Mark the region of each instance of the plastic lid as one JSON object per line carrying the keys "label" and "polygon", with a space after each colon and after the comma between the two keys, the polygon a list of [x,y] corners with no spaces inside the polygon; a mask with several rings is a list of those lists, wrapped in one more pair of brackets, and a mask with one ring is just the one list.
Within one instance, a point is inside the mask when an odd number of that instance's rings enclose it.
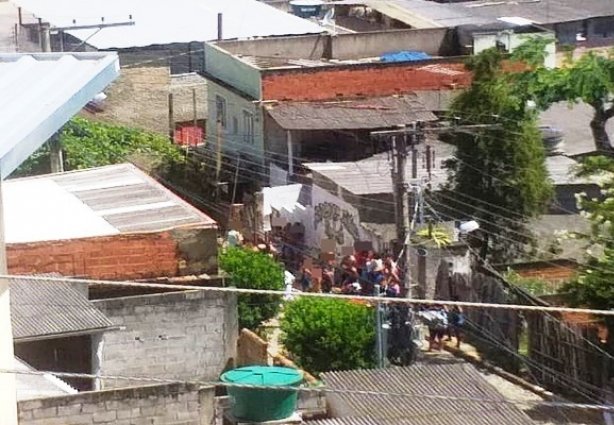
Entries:
{"label": "plastic lid", "polygon": [[221,380],[225,382],[253,385],[282,386],[294,385],[300,383],[303,379],[303,372],[292,368],[268,366],[250,366],[236,369],[226,372],[221,376]]}

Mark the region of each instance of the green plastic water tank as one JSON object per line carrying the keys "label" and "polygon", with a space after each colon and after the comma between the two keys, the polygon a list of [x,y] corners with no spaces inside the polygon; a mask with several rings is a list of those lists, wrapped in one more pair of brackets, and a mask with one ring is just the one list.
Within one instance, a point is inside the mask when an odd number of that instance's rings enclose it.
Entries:
{"label": "green plastic water tank", "polygon": [[[227,391],[231,398],[231,410],[234,418],[254,422],[264,422],[285,419],[291,416],[296,409],[298,390],[291,388],[284,390],[244,388],[230,386]],[[283,367],[253,366],[231,370],[221,375],[222,382],[239,384],[289,387],[296,386],[302,382],[303,378],[302,372],[295,369]]]}

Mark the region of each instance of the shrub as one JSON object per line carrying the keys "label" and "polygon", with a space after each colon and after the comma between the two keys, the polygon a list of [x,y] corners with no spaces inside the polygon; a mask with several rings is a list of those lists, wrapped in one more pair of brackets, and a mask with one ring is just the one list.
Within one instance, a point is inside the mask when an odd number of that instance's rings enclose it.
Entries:
{"label": "shrub", "polygon": [[[89,168],[134,161],[146,162],[149,167],[158,171],[177,163],[181,164],[185,161],[181,150],[170,142],[168,136],[122,126],[98,122],[76,117],[70,121],[64,126],[59,135],[64,155],[64,165],[66,171]],[[12,177],[20,177],[39,174],[50,173],[49,145],[45,144],[37,151],[16,170]]]}
{"label": "shrub", "polygon": [[284,345],[298,365],[315,374],[331,370],[344,370],[370,368],[375,366],[375,317],[374,309],[368,306],[350,301],[309,297],[302,297],[287,304],[281,321],[282,341]]}
{"label": "shrub", "polygon": [[[265,254],[241,248],[229,248],[220,255],[220,266],[230,277],[232,285],[238,288],[284,290],[284,270],[281,264]],[[281,297],[276,295],[245,294],[238,297],[239,325],[254,331],[264,322],[276,316],[281,306]]]}

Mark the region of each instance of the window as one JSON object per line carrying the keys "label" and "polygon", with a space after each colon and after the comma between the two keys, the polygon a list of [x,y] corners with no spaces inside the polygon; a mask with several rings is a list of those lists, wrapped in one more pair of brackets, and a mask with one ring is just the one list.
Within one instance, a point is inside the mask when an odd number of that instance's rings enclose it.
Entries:
{"label": "window", "polygon": [[233,116],[232,119],[232,134],[237,135],[239,131],[238,126],[238,120],[236,116]]}
{"label": "window", "polygon": [[247,111],[243,111],[243,132],[244,142],[250,144],[254,144],[254,117],[252,113]]}
{"label": "window", "polygon": [[216,95],[216,120],[221,123],[221,125],[224,129],[227,125],[226,116],[226,100],[222,97],[218,95]]}

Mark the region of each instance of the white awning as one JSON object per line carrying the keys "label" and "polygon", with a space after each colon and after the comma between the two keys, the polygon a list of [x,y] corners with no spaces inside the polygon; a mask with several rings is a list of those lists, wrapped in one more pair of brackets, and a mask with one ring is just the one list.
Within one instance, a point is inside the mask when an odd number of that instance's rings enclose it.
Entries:
{"label": "white awning", "polygon": [[0,176],[3,180],[64,125],[69,120],[119,75],[119,63],[116,53],[38,53],[36,54],[0,54]]}

